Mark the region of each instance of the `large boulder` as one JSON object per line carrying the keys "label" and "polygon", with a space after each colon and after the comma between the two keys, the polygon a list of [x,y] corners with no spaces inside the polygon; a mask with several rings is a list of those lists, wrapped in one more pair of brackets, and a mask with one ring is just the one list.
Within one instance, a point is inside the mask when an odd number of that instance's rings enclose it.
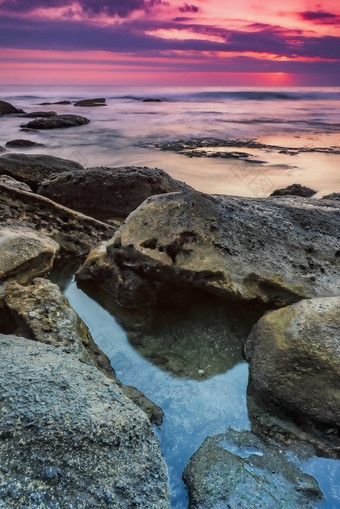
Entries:
{"label": "large boulder", "polygon": [[40,232],[53,239],[60,245],[62,257],[84,257],[98,242],[111,237],[115,231],[114,227],[82,214],[62,206],[44,197],[15,188],[10,185],[0,183],[0,226],[5,227],[10,226],[34,228],[35,231]]}
{"label": "large boulder", "polygon": [[55,173],[76,170],[83,170],[83,166],[74,161],[64,159],[52,156],[40,154],[31,154],[9,153],[0,157],[0,174],[6,174],[26,183],[35,191],[40,183],[45,179]]}
{"label": "large boulder", "polygon": [[48,178],[41,183],[38,193],[66,206],[102,220],[115,217],[124,218],[140,205],[149,196],[188,189],[190,188],[183,183],[173,179],[163,171],[158,169],[131,167],[123,168],[90,168],[85,171],[70,171]]}
{"label": "large boulder", "polygon": [[49,129],[66,128],[84,125],[89,123],[91,121],[84,117],[76,115],[66,114],[61,115],[56,115],[45,118],[38,118],[31,121],[27,124],[22,126],[31,129]]}
{"label": "large boulder", "polygon": [[301,473],[279,448],[266,444],[255,435],[247,431],[238,432],[230,429],[227,433],[207,438],[198,450],[192,457],[184,472],[183,478],[189,490],[190,509],[214,509],[221,508],[236,509],[243,508],[252,509],[295,508],[312,509],[324,498],[316,480],[311,476]]}
{"label": "large boulder", "polygon": [[332,297],[306,300],[267,314],[253,327],[245,345],[245,354],[250,366],[250,381],[265,400],[270,400],[295,413],[325,423],[338,426],[340,422],[340,322],[339,318],[340,308],[340,297]]}
{"label": "large boulder", "polygon": [[23,113],[23,110],[19,109],[18,109],[9,103],[5,101],[0,100],[0,116],[5,115],[17,113]]}
{"label": "large boulder", "polygon": [[0,335],[0,382],[1,390],[0,494],[4,507],[50,507],[61,509],[68,507],[87,508],[111,508],[124,509],[128,507],[159,509],[170,508],[166,466],[160,450],[159,443],[145,414],[126,398],[117,385],[94,367],[80,362],[62,349],[17,337]]}
{"label": "large boulder", "polygon": [[89,255],[88,260],[78,273],[78,280],[91,280],[114,294],[122,305],[133,306],[155,303],[160,286],[175,284],[197,287],[224,297],[236,299],[255,300],[277,306],[284,306],[304,298],[340,295],[339,255],[340,249],[339,223],[340,217],[340,203],[291,197],[258,199],[252,199],[222,196],[212,196],[193,191],[188,191],[152,197],[145,201],[136,211],[132,213],[110,241]]}

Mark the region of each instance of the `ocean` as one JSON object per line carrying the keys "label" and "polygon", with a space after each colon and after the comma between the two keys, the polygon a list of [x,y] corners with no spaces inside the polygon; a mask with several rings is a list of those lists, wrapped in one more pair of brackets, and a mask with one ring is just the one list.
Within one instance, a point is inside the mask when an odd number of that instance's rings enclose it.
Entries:
{"label": "ocean", "polygon": [[[91,119],[89,124],[75,128],[35,132],[20,132],[20,125],[28,120],[13,116],[0,118],[0,146],[15,138],[26,138],[46,146],[20,150],[25,153],[42,153],[79,161],[84,167],[105,166],[112,167],[133,165],[162,168],[174,178],[184,181],[202,192],[255,197],[268,196],[274,189],[297,183],[309,186],[317,191],[317,198],[332,192],[340,192],[340,88],[247,89],[243,88],[206,89],[200,88],[154,88],[77,87],[1,86],[0,98],[26,111],[52,111],[82,115]],[[228,427],[248,430],[252,429],[251,401],[247,394],[248,370],[230,324],[235,317],[224,317],[217,304],[208,299],[204,306],[194,303],[179,314],[178,309],[162,310],[153,330],[146,339],[148,350],[143,351],[131,341],[129,333],[120,322],[119,314],[110,313],[78,288],[71,275],[55,277],[71,304],[88,326],[96,342],[109,357],[120,379],[125,383],[136,386],[164,410],[164,424],[156,430],[168,465],[173,509],[185,509],[189,502],[181,474],[191,456],[208,436],[225,432]],[[317,506],[329,509],[338,508],[340,503],[340,461],[311,455],[303,460],[296,459],[293,449],[290,455],[303,472],[315,476],[327,500]],[[107,107],[77,108],[72,105],[39,106],[41,102],[67,100],[73,101],[105,96]],[[162,150],[166,145],[171,148],[181,139],[183,147],[194,138],[202,141],[201,146],[195,149],[195,153],[185,150]],[[210,362],[208,372],[201,374],[199,368],[201,356]],[[246,152],[248,157],[220,157],[224,152]],[[207,349],[207,338],[216,337],[216,351]],[[172,347],[175,337],[181,356]],[[142,102],[148,98],[158,98],[161,102]],[[240,328],[245,324],[238,318]],[[164,358],[170,359],[164,366]]]}
{"label": "ocean", "polygon": [[[71,113],[86,116],[91,120],[90,124],[70,129],[35,133],[19,133],[20,125],[27,119],[7,118],[0,120],[0,145],[19,137],[46,144],[29,152],[44,153],[75,160],[87,167],[102,166],[145,166],[162,168],[173,177],[183,181],[203,192],[247,196],[267,196],[275,189],[295,183],[310,186],[318,192],[318,197],[340,190],[340,88],[247,89],[243,88],[208,89],[196,88],[156,88],[75,87],[1,86],[0,98],[28,112],[53,110],[59,113]],[[160,144],[191,138],[211,138],[228,141],[228,151],[239,150],[237,142],[254,140],[262,144],[261,148],[247,147],[248,161],[215,157],[189,157],[183,153],[159,150]],[[40,102],[68,99],[72,101],[93,97],[106,97],[107,106],[95,108],[76,108],[72,105],[38,106]],[[146,98],[157,98],[162,102],[142,102]],[[211,147],[217,152],[224,149]]]}

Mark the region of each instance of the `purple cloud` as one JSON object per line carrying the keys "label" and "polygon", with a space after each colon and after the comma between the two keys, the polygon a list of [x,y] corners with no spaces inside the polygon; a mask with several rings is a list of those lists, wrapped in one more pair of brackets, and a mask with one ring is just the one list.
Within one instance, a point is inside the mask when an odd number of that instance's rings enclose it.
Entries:
{"label": "purple cloud", "polygon": [[195,13],[199,12],[199,7],[198,7],[194,5],[190,5],[186,3],[182,6],[178,8],[180,12],[185,13]]}
{"label": "purple cloud", "polygon": [[320,22],[333,22],[335,18],[339,17],[338,16],[332,13],[319,11],[315,12],[316,11],[306,11],[304,12],[299,13],[300,17],[305,20],[314,20]]}

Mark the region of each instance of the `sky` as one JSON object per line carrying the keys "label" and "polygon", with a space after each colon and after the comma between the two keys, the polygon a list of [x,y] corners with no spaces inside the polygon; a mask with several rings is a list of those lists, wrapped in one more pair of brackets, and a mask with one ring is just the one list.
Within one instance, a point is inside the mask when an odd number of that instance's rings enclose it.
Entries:
{"label": "sky", "polygon": [[101,85],[136,86],[243,86],[340,86],[340,0],[284,0],[191,0],[187,3],[182,0],[0,0],[0,84]]}

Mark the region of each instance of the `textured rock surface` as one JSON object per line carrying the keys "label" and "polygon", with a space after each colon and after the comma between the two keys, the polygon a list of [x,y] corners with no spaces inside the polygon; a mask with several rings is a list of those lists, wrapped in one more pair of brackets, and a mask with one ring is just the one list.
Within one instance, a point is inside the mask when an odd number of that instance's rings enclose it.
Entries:
{"label": "textured rock surface", "polygon": [[18,181],[15,179],[9,176],[4,174],[5,175],[0,175],[0,185],[4,185],[19,190],[28,192],[32,192],[32,190],[28,185],[23,182]]}
{"label": "textured rock surface", "polygon": [[0,445],[0,500],[4,507],[46,507],[61,509],[68,507],[125,509],[129,507],[159,509],[170,508],[166,466],[162,457],[158,441],[147,418],[120,390],[116,385],[94,367],[81,363],[73,356],[58,348],[17,337],[0,335],[1,436]]}
{"label": "textured rock surface", "polygon": [[327,195],[322,198],[322,199],[327,200],[329,200],[340,201],[340,193],[334,193]]}
{"label": "textured rock surface", "polygon": [[27,284],[35,277],[46,273],[51,269],[56,255],[59,249],[59,245],[53,240],[30,228],[0,227],[0,282],[2,282],[14,279],[23,284]]}
{"label": "textured rock surface", "polygon": [[338,203],[292,197],[261,199],[252,199],[205,195],[194,191],[188,191],[149,198],[134,212],[130,215],[111,241],[90,254],[88,260],[78,273],[78,280],[92,280],[114,294],[122,305],[133,306],[155,303],[160,284],[176,283],[200,288],[225,297],[259,301],[279,306],[287,305],[303,298],[340,295],[339,257],[340,247],[339,225],[340,207]]}
{"label": "textured rock surface", "polygon": [[9,153],[0,157],[0,174],[6,174],[26,183],[34,190],[36,190],[37,186],[46,178],[55,173],[71,170],[83,170],[83,167],[79,163],[69,160],[47,155],[37,154],[25,154]]}
{"label": "textured rock surface", "polygon": [[304,300],[296,304],[267,314],[254,326],[245,346],[245,354],[250,366],[250,378],[254,387],[265,399],[269,399],[294,412],[331,425],[338,425],[340,421],[340,340],[340,297]]}
{"label": "textured rock surface", "polygon": [[68,114],[62,115],[57,115],[45,118],[38,118],[31,121],[23,127],[25,127],[32,129],[49,129],[66,128],[78,126],[90,123],[90,120],[86,118],[81,116]]}
{"label": "textured rock surface", "polygon": [[184,479],[189,491],[190,509],[215,509],[220,508],[237,509],[244,508],[251,509],[296,508],[311,509],[315,507],[317,503],[323,500],[323,496],[316,480],[312,477],[301,473],[282,453],[277,447],[267,445],[250,432],[229,430],[227,433],[207,438],[191,459],[184,473]]}
{"label": "textured rock surface", "polygon": [[125,217],[134,210],[148,197],[154,195],[184,190],[190,188],[185,184],[173,179],[162,170],[156,169],[133,167],[124,168],[90,168],[85,171],[71,171],[60,174],[43,181],[37,192],[64,205],[102,220],[117,217]]}
{"label": "textured rock surface", "polygon": [[265,399],[269,399],[294,412],[328,424],[339,425],[340,419],[340,307],[340,297],[307,300],[267,314],[254,326],[245,346],[246,357],[250,364],[250,378],[254,387]]}
{"label": "textured rock surface", "polygon": [[0,116],[3,115],[11,114],[16,113],[22,113],[23,111],[24,110],[18,109],[9,103],[5,101],[0,100]]}
{"label": "textured rock surface", "polygon": [[0,226],[7,225],[14,226],[29,226],[49,237],[53,238],[61,246],[61,252],[62,256],[83,257],[101,240],[110,238],[115,231],[114,227],[91,218],[55,203],[47,198],[13,188],[0,183]]}
{"label": "textured rock surface", "polygon": [[271,195],[272,196],[281,196],[290,195],[304,197],[310,197],[316,194],[318,192],[314,190],[305,186],[303,186],[299,184],[293,184],[284,188],[275,190]]}

